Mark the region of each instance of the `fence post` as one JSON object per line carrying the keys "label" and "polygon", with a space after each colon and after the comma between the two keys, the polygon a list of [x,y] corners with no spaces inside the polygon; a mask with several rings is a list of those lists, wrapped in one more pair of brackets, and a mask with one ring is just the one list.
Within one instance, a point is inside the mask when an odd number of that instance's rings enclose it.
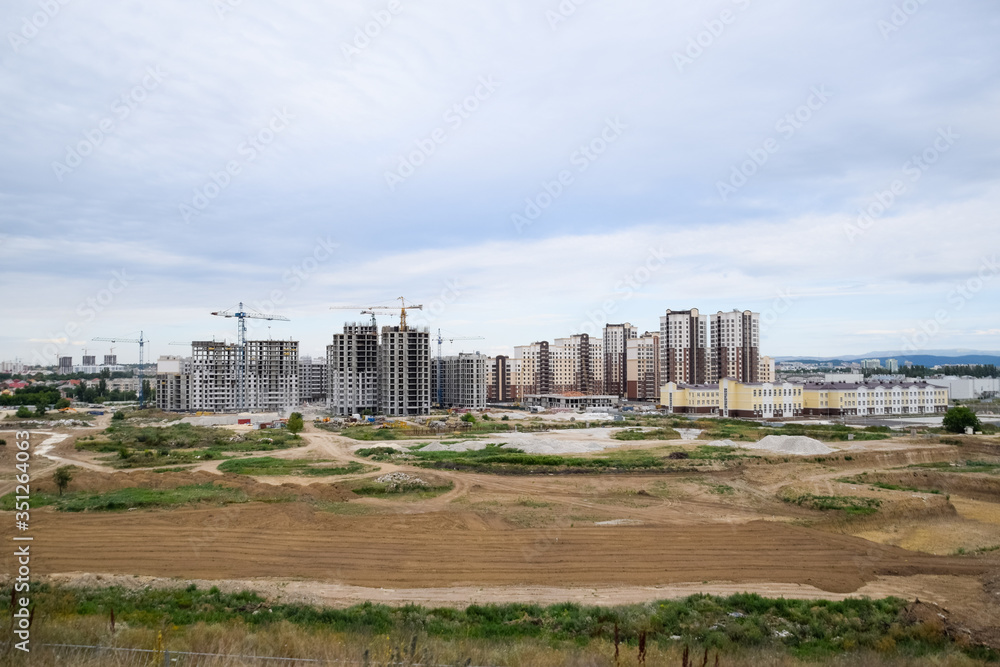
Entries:
{"label": "fence post", "polygon": [[166,667],[170,667],[171,665],[170,653],[169,650],[164,650],[164,657],[163,666]]}

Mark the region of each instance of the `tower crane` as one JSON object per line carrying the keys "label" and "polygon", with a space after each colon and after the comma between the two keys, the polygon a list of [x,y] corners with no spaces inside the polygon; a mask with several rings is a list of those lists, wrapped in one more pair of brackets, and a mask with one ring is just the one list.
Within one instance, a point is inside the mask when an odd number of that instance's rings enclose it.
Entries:
{"label": "tower crane", "polygon": [[398,308],[394,306],[333,306],[329,308],[332,310],[358,310],[363,314],[370,314],[372,317],[372,326],[376,325],[375,316],[377,312],[393,312],[398,309],[400,313],[400,331],[407,331],[406,314],[406,310],[423,310],[423,305],[406,305],[405,297],[397,297],[401,304]]}
{"label": "tower crane", "polygon": [[237,374],[237,411],[244,411],[246,407],[247,381],[246,364],[247,355],[246,336],[246,319],[256,319],[274,321],[290,321],[287,317],[276,315],[267,315],[251,310],[245,309],[243,302],[240,302],[237,307],[221,311],[213,311],[211,315],[238,319]]}
{"label": "tower crane", "polygon": [[144,344],[150,341],[144,338],[144,334],[141,330],[138,338],[112,337],[96,337],[91,340],[96,341],[100,341],[116,343],[138,343],[139,347],[139,373],[138,400],[141,408],[145,407],[144,382]]}
{"label": "tower crane", "polygon": [[443,341],[447,339],[449,343],[459,340],[484,340],[483,336],[457,337],[442,337],[442,332],[438,328],[437,341],[438,346],[437,365],[437,402],[439,407],[443,407],[443,391],[442,368],[442,351]]}

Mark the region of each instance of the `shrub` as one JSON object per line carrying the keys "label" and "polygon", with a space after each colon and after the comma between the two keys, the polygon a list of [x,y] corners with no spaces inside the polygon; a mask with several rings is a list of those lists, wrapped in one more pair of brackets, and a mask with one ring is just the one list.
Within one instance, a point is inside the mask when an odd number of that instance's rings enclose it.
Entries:
{"label": "shrub", "polygon": [[975,430],[981,430],[982,426],[976,414],[969,408],[962,406],[958,406],[948,410],[943,419],[943,425],[946,431],[953,433],[964,433],[967,427],[971,427]]}
{"label": "shrub", "polygon": [[16,413],[16,417],[21,418],[30,418],[33,413],[27,406],[22,406],[18,408]]}
{"label": "shrub", "polygon": [[120,410],[115,412],[112,418],[113,421],[123,421],[125,418],[125,412]]}

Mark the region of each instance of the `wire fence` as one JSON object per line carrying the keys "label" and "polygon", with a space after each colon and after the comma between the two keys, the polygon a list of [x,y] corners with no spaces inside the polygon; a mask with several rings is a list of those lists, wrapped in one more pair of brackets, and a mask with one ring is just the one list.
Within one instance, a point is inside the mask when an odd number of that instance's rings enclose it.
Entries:
{"label": "wire fence", "polygon": [[[132,648],[69,644],[35,644],[29,654],[24,654],[27,660],[1,664],[25,664],[41,667],[61,665],[76,667],[344,667],[352,666],[371,667],[502,667],[495,665],[473,665],[471,659],[448,663],[425,661],[424,657],[397,655],[384,660],[369,656],[367,651],[357,659],[328,659],[283,657]],[[10,659],[12,647],[8,644],[1,650]]]}

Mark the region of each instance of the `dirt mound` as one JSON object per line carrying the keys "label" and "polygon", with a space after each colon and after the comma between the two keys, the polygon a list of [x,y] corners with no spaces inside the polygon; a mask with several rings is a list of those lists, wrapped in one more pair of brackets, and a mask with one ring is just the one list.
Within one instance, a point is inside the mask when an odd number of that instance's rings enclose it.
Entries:
{"label": "dirt mound", "polygon": [[719,440],[708,442],[709,446],[722,447],[732,447],[767,451],[775,453],[803,456],[827,454],[834,452],[835,450],[814,439],[804,436],[767,435],[756,443],[736,442],[729,440]]}

